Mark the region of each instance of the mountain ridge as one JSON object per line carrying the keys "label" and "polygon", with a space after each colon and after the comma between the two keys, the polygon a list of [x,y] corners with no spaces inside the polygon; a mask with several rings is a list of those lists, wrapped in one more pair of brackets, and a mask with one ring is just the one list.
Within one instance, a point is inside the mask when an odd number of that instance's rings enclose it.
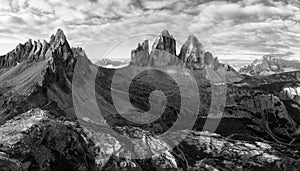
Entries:
{"label": "mountain ridge", "polygon": [[176,53],[176,41],[172,35],[166,30],[163,30],[157,37],[153,43],[151,51],[149,51],[149,41],[145,40],[142,44],[139,43],[135,49],[131,51],[131,60],[130,64],[140,66],[160,66],[158,67],[167,66],[180,66],[185,67],[191,69],[204,69],[205,66],[209,66],[217,69],[220,63],[217,57],[213,57],[212,53],[208,51],[205,51],[204,47],[195,35],[189,35],[187,39],[181,48],[179,54]]}
{"label": "mountain ridge", "polygon": [[[56,33],[51,36],[49,42],[44,40],[42,44],[40,41],[32,41],[31,39],[24,44],[20,44],[13,50],[5,55],[0,56],[1,65],[0,70],[0,84],[2,95],[1,93],[0,100],[2,105],[0,108],[1,114],[0,123],[2,123],[6,120],[26,111],[34,107],[40,107],[38,108],[53,110],[54,114],[58,109],[63,116],[76,117],[72,112],[68,113],[62,109],[72,106],[71,90],[73,88],[71,84],[72,80],[74,67],[78,57],[88,60],[82,48],[71,48],[62,29],[58,29]],[[15,108],[7,107],[12,105],[17,105]],[[31,101],[25,99],[32,99]]]}
{"label": "mountain ridge", "polygon": [[246,74],[254,76],[261,76],[274,74],[286,72],[299,70],[300,68],[300,61],[296,60],[292,60],[286,59],[282,57],[278,57],[271,55],[264,55],[261,59],[257,59],[253,61],[250,65],[247,65],[241,68],[240,69],[239,71],[244,74]]}

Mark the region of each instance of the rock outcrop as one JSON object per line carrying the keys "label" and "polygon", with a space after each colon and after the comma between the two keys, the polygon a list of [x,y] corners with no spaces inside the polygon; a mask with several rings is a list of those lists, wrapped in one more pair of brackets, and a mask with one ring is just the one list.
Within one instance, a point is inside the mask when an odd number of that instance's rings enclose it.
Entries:
{"label": "rock outcrop", "polygon": [[[240,168],[249,170],[258,169],[272,170],[277,169],[298,169],[300,162],[290,157],[300,155],[292,152],[288,146],[283,147],[267,144],[258,139],[254,141],[235,140],[211,133],[192,131],[179,146],[173,149],[169,146],[177,141],[176,137],[185,134],[185,130],[176,132],[170,136],[168,142],[152,136],[150,132],[144,131],[138,128],[130,127],[118,127],[116,128],[121,135],[106,130],[105,126],[96,130],[80,126],[77,122],[53,118],[48,112],[38,109],[33,109],[9,121],[0,127],[0,132],[2,136],[0,138],[0,170],[16,171],[47,170],[66,170],[79,171],[114,170],[185,170],[232,169],[236,170]],[[146,155],[152,156],[148,158],[141,158]],[[129,139],[129,137],[137,139],[135,141]],[[278,148],[285,149],[279,152]],[[124,159],[122,156],[128,156]]]}
{"label": "rock outcrop", "polygon": [[149,48],[149,44],[148,40],[145,40],[142,44],[141,46],[139,43],[136,49],[131,51],[131,60],[130,64],[141,66],[146,66],[150,64],[150,59]]}
{"label": "rock outcrop", "polygon": [[0,142],[0,170],[16,171],[47,170],[63,170],[86,171],[90,171],[95,170],[94,154],[93,149],[93,144],[88,139],[79,124],[74,122],[55,119],[49,113],[49,112],[37,109],[33,109],[8,121],[0,127],[0,135],[1,133]]}
{"label": "rock outcrop", "polygon": [[165,29],[155,40],[152,46],[151,52],[149,54],[149,43],[146,39],[142,44],[138,44],[136,49],[132,50],[131,55],[131,60],[130,64],[143,67],[146,66],[160,67],[167,66],[179,66],[188,68],[194,70],[200,70],[208,66],[217,70],[221,66],[219,61],[217,57],[214,58],[212,54],[207,51],[205,52],[204,46],[200,43],[196,36],[192,35],[188,36],[187,40],[181,48],[179,55],[176,54],[176,41],[172,35]]}
{"label": "rock outcrop", "polygon": [[184,64],[189,68],[194,69],[198,69],[203,68],[205,64],[204,61],[204,54],[205,52],[204,47],[194,35],[190,35],[187,40],[182,47],[179,56],[179,58],[183,64]]}
{"label": "rock outcrop", "polygon": [[152,49],[150,53],[150,61],[149,61],[151,66],[163,66],[174,65],[176,60],[177,60],[176,53],[176,41],[173,37],[167,30],[163,30],[161,34],[157,37],[152,46]]}

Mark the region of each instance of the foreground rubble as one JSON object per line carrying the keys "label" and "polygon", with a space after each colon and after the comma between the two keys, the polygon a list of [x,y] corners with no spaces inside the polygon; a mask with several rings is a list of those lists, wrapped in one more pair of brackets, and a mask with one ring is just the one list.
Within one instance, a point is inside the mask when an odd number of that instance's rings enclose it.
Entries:
{"label": "foreground rubble", "polygon": [[[94,125],[94,127],[84,126],[80,126],[77,122],[58,119],[51,116],[48,111],[38,109],[34,109],[27,112],[8,121],[0,127],[0,170],[14,171],[45,170],[76,170],[80,171],[89,170],[290,170],[299,170],[300,166],[299,155],[299,151],[288,150],[290,147],[286,145],[275,145],[270,142],[262,142],[256,139],[248,137],[249,141],[235,140],[230,138],[226,138],[216,134],[205,132],[198,132],[192,131],[188,135],[177,147],[171,149],[171,145],[177,141],[177,137],[184,134],[180,131],[172,134],[167,142],[158,139],[150,133],[134,127],[116,127],[117,132],[113,133],[107,128]],[[130,159],[136,156],[145,156],[149,154],[150,158],[134,159]],[[140,140],[132,141],[127,137],[133,137]],[[128,159],[123,157],[128,155]]]}

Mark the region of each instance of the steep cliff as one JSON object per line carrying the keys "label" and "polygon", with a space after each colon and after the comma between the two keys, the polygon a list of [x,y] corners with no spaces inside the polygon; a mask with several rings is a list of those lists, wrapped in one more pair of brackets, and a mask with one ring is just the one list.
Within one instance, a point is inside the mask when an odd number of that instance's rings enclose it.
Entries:
{"label": "steep cliff", "polygon": [[205,64],[204,61],[204,47],[194,35],[190,35],[182,47],[180,51],[179,58],[182,62],[182,63],[186,65],[186,67],[193,69],[198,69],[203,68]]}
{"label": "steep cliff", "polygon": [[1,62],[0,73],[0,117],[0,124],[4,123],[8,119],[34,108],[38,107],[43,109],[47,109],[54,113],[59,110],[61,114],[70,117],[75,117],[74,113],[65,109],[72,107],[71,88],[71,83],[73,75],[73,70],[76,62],[76,58],[87,58],[81,48],[70,48],[63,31],[59,29],[56,34],[51,36],[49,43],[45,41],[41,44],[39,41],[34,43],[30,40],[23,45],[21,44],[17,46],[14,50],[5,55],[0,57]]}

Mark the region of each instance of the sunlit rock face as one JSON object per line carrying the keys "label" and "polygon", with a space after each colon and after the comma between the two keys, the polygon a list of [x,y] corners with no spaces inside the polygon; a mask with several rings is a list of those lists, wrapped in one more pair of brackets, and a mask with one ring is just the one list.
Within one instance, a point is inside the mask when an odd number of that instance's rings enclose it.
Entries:
{"label": "sunlit rock face", "polygon": [[300,97],[300,87],[285,87],[280,93],[280,98],[284,100],[292,100],[298,98],[296,97]]}
{"label": "sunlit rock face", "polygon": [[204,61],[204,47],[199,41],[196,36],[192,35],[190,35],[182,47],[179,55],[179,59],[189,68],[195,69],[194,68],[198,69],[203,68],[205,64]]}

